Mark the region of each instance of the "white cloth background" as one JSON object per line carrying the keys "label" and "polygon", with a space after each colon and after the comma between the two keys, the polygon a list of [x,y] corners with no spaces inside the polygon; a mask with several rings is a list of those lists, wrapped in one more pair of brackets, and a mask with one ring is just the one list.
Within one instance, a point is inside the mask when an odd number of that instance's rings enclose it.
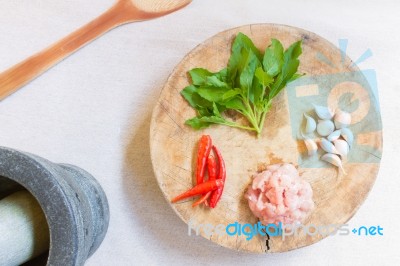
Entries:
{"label": "white cloth background", "polygon": [[[84,168],[98,179],[107,193],[111,209],[111,220],[108,234],[98,251],[87,261],[87,265],[203,265],[207,264],[230,265],[242,264],[247,265],[392,265],[400,260],[399,227],[400,163],[398,153],[400,149],[399,134],[400,72],[400,40],[398,26],[400,22],[400,2],[393,0],[370,1],[354,0],[319,1],[315,0],[277,1],[195,0],[190,6],[174,14],[156,20],[126,25],[112,31],[78,52],[0,103],[0,145],[35,153],[55,162],[67,162]],[[377,71],[384,130],[384,151],[379,176],[368,198],[349,223],[356,225],[379,225],[384,228],[384,236],[377,237],[334,236],[308,247],[282,254],[257,255],[240,253],[220,247],[205,239],[187,235],[187,226],[177,217],[163,197],[152,172],[149,151],[149,124],[151,112],[163,85],[175,65],[195,46],[220,31],[245,24],[267,22],[280,23],[300,27],[316,33],[336,44],[339,38],[349,38],[348,54],[354,60],[370,47],[374,56],[360,65],[362,69],[373,68]],[[72,0],[64,1],[42,0],[0,0],[0,72],[54,42],[87,22],[111,6],[113,0]]]}

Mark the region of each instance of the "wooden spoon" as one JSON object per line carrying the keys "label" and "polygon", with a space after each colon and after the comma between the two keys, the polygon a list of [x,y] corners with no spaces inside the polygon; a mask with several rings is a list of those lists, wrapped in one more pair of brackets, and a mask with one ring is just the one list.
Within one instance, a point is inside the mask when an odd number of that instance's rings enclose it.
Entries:
{"label": "wooden spoon", "polygon": [[0,101],[30,81],[43,73],[74,52],[99,36],[116,27],[126,23],[147,20],[163,16],[182,8],[190,3],[192,0],[118,0],[110,9],[100,16],[81,28],[44,50],[23,61],[0,74]]}

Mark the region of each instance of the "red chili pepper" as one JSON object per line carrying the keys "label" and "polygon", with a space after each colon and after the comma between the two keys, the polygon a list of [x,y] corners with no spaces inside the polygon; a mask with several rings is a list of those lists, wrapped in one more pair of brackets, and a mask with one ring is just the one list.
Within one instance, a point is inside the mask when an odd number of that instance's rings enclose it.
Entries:
{"label": "red chili pepper", "polygon": [[207,201],[207,200],[210,196],[212,192],[213,191],[209,191],[208,193],[204,195],[194,203],[193,203],[192,207],[196,207],[198,205],[202,204],[202,203]]}
{"label": "red chili pepper", "polygon": [[[207,159],[208,179],[209,180],[216,180],[217,178],[217,165],[215,157],[214,157],[211,153]],[[194,207],[204,202],[207,207],[208,205],[207,199],[210,197],[211,193],[212,192],[208,192],[208,193],[204,195],[191,206]]]}
{"label": "red chili pepper", "polygon": [[209,180],[216,180],[217,178],[217,165],[215,157],[212,154],[208,156],[207,162],[207,166],[209,178]]}
{"label": "red chili pepper", "polygon": [[[219,173],[217,181],[219,180],[223,181],[223,185],[224,184],[226,177],[226,170],[224,161],[220,152],[216,146],[213,146],[213,148],[217,156],[219,163]],[[216,190],[212,192],[210,200],[210,206],[211,208],[215,208],[221,197],[223,192],[224,186],[221,186]]]}
{"label": "red chili pepper", "polygon": [[203,135],[200,140],[198,151],[197,162],[196,176],[196,180],[197,184],[199,184],[203,183],[207,159],[209,156],[212,146],[212,141],[210,136],[208,135]]}
{"label": "red chili pepper", "polygon": [[195,196],[200,194],[204,194],[210,191],[216,190],[217,189],[223,186],[223,181],[221,180],[212,180],[197,185],[191,189],[177,196],[170,201],[174,203],[181,200],[186,198]]}

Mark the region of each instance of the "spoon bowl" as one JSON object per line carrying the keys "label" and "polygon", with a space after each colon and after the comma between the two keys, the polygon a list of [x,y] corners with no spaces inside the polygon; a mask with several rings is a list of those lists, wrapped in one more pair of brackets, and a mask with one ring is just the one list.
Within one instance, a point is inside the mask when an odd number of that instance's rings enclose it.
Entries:
{"label": "spoon bowl", "polygon": [[121,2],[129,2],[140,10],[141,10],[150,14],[154,14],[155,18],[161,15],[165,15],[175,11],[187,5],[192,1],[190,0],[177,0],[173,1],[157,0],[150,1],[148,0],[118,0]]}

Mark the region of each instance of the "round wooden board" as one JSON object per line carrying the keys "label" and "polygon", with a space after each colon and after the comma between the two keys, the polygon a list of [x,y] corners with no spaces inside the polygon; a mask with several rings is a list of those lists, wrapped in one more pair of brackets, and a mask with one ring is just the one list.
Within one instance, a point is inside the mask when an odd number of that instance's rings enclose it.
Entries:
{"label": "round wooden board", "polygon": [[[244,194],[252,179],[251,177],[261,165],[285,162],[292,163],[298,166],[301,176],[312,184],[316,207],[304,224],[317,226],[333,224],[344,224],[352,217],[365,199],[377,176],[382,148],[382,138],[379,105],[372,91],[364,81],[364,77],[350,59],[341,55],[340,50],[324,39],[313,33],[297,28],[273,24],[258,24],[244,26],[219,33],[198,46],[187,55],[174,70],[162,91],[152,116],[150,135],[152,164],[160,187],[168,201],[173,197],[193,187],[195,162],[198,141],[203,134],[209,134],[224,156],[227,169],[227,177],[224,193],[217,207],[213,209],[203,207],[191,208],[192,200],[171,205],[182,220],[195,226],[199,224],[224,225],[237,222],[255,224],[257,220],[250,211]],[[201,67],[214,71],[224,68],[228,61],[232,41],[238,32],[242,32],[250,37],[262,52],[270,43],[271,38],[279,39],[286,48],[299,39],[303,39],[303,53],[300,58],[299,71],[307,75],[286,88],[274,100],[272,109],[267,116],[265,126],[260,139],[248,131],[217,125],[198,131],[185,125],[185,120],[195,116],[195,112],[180,95],[180,91],[191,82],[186,72],[193,68]],[[348,175],[341,174],[333,167],[316,159],[309,161],[304,154],[304,145],[296,138],[303,111],[312,110],[312,103],[318,103],[336,107],[346,93],[350,93],[351,102],[357,102],[351,118],[356,122],[350,126],[355,134],[355,143],[351,149],[348,161],[344,165]],[[238,250],[258,253],[269,252],[283,252],[313,244],[326,236],[319,234],[312,236],[299,233],[284,240],[278,236],[268,239],[259,235],[250,240],[246,240],[246,236],[231,236],[214,234],[208,237],[203,229],[199,231],[203,236],[225,247]]]}

